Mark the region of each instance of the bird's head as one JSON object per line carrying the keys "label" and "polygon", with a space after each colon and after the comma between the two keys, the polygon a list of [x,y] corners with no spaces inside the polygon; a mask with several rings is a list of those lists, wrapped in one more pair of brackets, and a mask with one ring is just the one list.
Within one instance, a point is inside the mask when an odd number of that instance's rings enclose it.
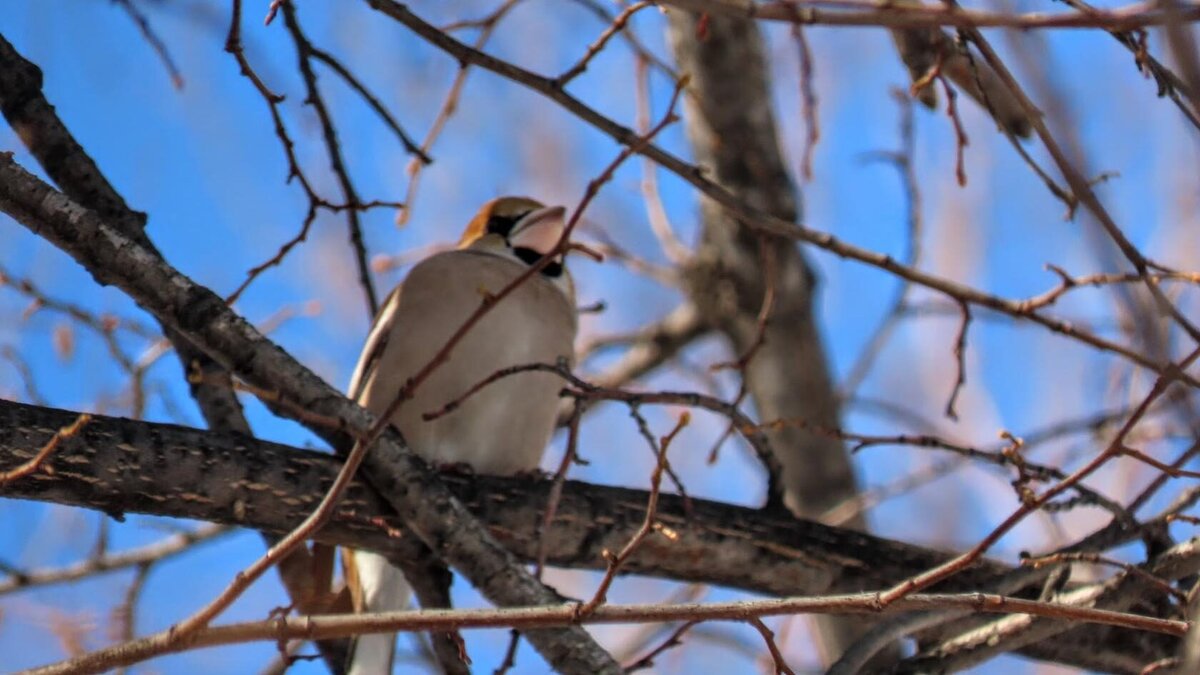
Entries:
{"label": "bird's head", "polygon": [[[565,231],[565,208],[561,206],[546,206],[531,198],[508,196],[494,199],[485,204],[470,222],[458,244],[458,248],[488,253],[508,258],[526,265],[532,265],[554,250]],[[540,270],[540,275],[560,288],[568,298],[573,298],[574,293],[571,278],[565,267],[564,256],[560,255]]]}

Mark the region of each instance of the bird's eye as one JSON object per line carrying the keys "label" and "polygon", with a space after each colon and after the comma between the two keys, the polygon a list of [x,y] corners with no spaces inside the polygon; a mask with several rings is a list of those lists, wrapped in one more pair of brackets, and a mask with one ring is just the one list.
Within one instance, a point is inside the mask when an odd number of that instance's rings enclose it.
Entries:
{"label": "bird's eye", "polygon": [[528,213],[521,213],[519,214],[506,215],[494,214],[489,217],[487,223],[487,232],[491,234],[497,234],[503,237],[507,238],[512,229],[519,220]]}

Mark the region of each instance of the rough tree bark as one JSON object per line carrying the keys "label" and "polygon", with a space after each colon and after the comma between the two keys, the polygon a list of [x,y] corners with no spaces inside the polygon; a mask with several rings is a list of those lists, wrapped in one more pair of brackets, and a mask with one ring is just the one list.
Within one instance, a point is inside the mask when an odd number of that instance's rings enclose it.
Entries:
{"label": "rough tree bark", "polygon": [[[118,516],[131,512],[205,520],[274,533],[286,532],[310,513],[332,481],[341,461],[332,455],[262,441],[238,434],[96,416],[75,437],[64,442],[45,463],[50,468],[0,486],[0,495],[85,507]],[[946,560],[947,554],[772,512],[662,494],[656,517],[679,535],[673,541],[648,539],[622,567],[627,573],[714,584],[777,596],[847,593],[887,586]],[[570,568],[603,569],[607,563],[602,551],[621,548],[644,522],[648,494],[643,491],[567,482],[550,527],[539,533],[553,483],[546,479],[487,477],[445,473],[441,476],[458,500],[478,516],[496,539],[523,560],[534,561],[544,551],[548,564]],[[1144,664],[1174,653],[1179,640],[1163,635],[1087,625],[1019,650],[1030,657],[1112,672],[1138,672]],[[403,556],[412,537],[396,536],[389,529],[404,531],[405,525],[368,484],[354,482],[332,521],[316,536],[319,541]],[[0,472],[29,460],[62,427],[76,420],[79,413],[0,401]],[[938,592],[989,592],[1037,596],[1044,574],[984,561],[938,585]],[[1121,609],[1161,593],[1139,575],[1109,583],[1118,588],[1095,606]],[[1200,569],[1200,554],[1179,559],[1165,553],[1147,567],[1164,578],[1178,578]],[[935,631],[921,637],[936,641],[961,632],[965,622],[957,621],[948,635]],[[1103,544],[1110,547],[1134,536],[1114,530]]]}
{"label": "rough tree bark", "polygon": [[[332,455],[262,441],[238,434],[208,432],[181,426],[94,416],[75,440],[67,441],[44,463],[48,469],[0,487],[2,495],[73,504],[118,515],[130,511],[229,523],[270,532],[284,529],[310,512],[342,462]],[[770,513],[693,498],[690,514],[683,497],[661,494],[658,520],[678,533],[678,539],[652,538],[639,547],[623,570],[689,581],[705,581],[776,595],[857,592],[882,587],[949,558],[950,554],[797,519],[781,511]],[[603,549],[619,550],[644,520],[647,492],[569,482],[544,541],[552,563],[603,569],[606,565]],[[449,470],[441,475],[514,551],[527,558],[535,558],[539,540],[535,534],[552,480],[464,475]],[[401,550],[408,538],[392,536],[387,529],[406,530],[404,524],[364,482],[357,481],[339,506],[338,516],[321,534],[344,543],[347,536],[358,536],[368,549]],[[0,472],[32,457],[59,428],[73,422],[78,413],[0,400]],[[954,578],[944,589],[963,591],[982,587],[987,579],[1010,569],[989,561]],[[372,522],[381,517],[387,528]]]}

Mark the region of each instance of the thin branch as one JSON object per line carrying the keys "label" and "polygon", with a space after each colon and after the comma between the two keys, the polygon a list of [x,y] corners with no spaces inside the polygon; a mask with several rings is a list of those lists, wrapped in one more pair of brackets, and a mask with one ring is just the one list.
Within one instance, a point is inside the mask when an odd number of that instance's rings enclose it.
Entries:
{"label": "thin branch", "polygon": [[[151,562],[144,562],[137,565],[133,578],[129,583],[121,603],[111,611],[113,634],[111,639],[121,642],[132,641],[136,635],[136,618],[137,606],[152,568]],[[126,669],[119,669],[117,675],[123,675]]]}
{"label": "thin branch", "polygon": [[33,372],[26,359],[19,354],[11,345],[2,345],[0,349],[0,358],[9,363],[16,370],[24,391],[24,395],[27,401],[39,405],[46,405],[46,401],[38,389]]}
{"label": "thin branch", "polygon": [[659,440],[656,448],[657,462],[650,478],[650,492],[646,509],[646,516],[642,524],[626,544],[617,554],[608,556],[608,568],[591,600],[579,606],[579,617],[585,617],[591,614],[601,605],[606,602],[608,590],[621,567],[651,532],[658,531],[669,539],[673,538],[672,533],[655,521],[662,477],[667,465],[667,456],[671,443],[678,434],[690,422],[690,415],[685,411],[679,418],[674,428]]}
{"label": "thin branch", "polygon": [[660,644],[636,661],[625,667],[625,671],[627,674],[650,668],[654,665],[654,660],[663,653],[675,647],[682,645],[682,636],[700,623],[696,621],[688,621],[681,624],[673,631]]}
{"label": "thin branch", "polygon": [[1200,286],[1200,273],[1172,272],[1161,272],[1144,275],[1133,273],[1102,273],[1073,277],[1057,265],[1047,264],[1046,268],[1059,277],[1060,281],[1059,286],[1024,301],[1025,306],[1035,309],[1051,306],[1068,293],[1078,288],[1089,287],[1101,288],[1107,286],[1122,284],[1141,283],[1148,279],[1157,285],[1171,280]]}
{"label": "thin branch", "polygon": [[759,617],[755,617],[746,621],[759,632],[767,646],[773,662],[775,675],[796,675],[787,664],[774,639],[774,634]]}
{"label": "thin branch", "polygon": [[805,122],[806,135],[802,154],[800,174],[805,181],[811,181],[813,176],[813,159],[817,143],[820,137],[817,98],[814,86],[814,69],[812,53],[802,25],[796,23],[791,31],[797,47],[800,72],[800,97],[802,106],[801,115]]}
{"label": "thin branch", "polygon": [[100,555],[93,555],[79,562],[56,568],[24,570],[10,568],[4,571],[13,578],[0,582],[0,595],[51,584],[78,581],[95,575],[164,560],[191,550],[198,544],[229,534],[234,530],[225,525],[205,524],[193,530],[178,533],[148,545],[116,553],[104,552]]}
{"label": "thin branch", "polygon": [[[632,26],[629,26],[619,34],[637,60],[646,62],[672,82],[680,79],[680,74],[672,64],[658,57],[653,51],[646,47],[642,40],[637,36]],[[609,8],[609,3],[605,3],[600,0],[573,0],[574,3],[586,9],[604,23],[610,25],[615,22],[616,16]]]}
{"label": "thin branch", "polygon": [[[1195,326],[1162,292],[1158,285],[1146,275],[1162,267],[1144,256],[1125,235],[1093,190],[1092,182],[1084,177],[1049,131],[1034,105],[977,28],[965,28],[961,31],[979,50],[984,60],[1005,84],[1029,116],[1032,127],[1080,203],[1093,215],[1104,231],[1139,275],[1143,278],[1145,288],[1154,299],[1159,310],[1164,312],[1196,342],[1200,342],[1200,327]],[[1178,19],[1179,15],[1171,11],[1172,19]],[[949,4],[954,5],[956,0],[945,0]]]}
{"label": "thin branch", "polygon": [[133,4],[132,0],[113,0],[117,4],[121,6],[138,27],[143,37],[151,46],[167,70],[174,87],[178,90],[184,88],[184,80],[181,73],[170,54],[164,42],[152,28],[147,17]]}
{"label": "thin branch", "polygon": [[293,2],[287,1],[282,4],[285,24],[296,48],[298,59],[298,66],[304,81],[307,93],[305,102],[313,107],[320,122],[327,153],[333,171],[341,188],[351,243],[359,275],[359,282],[363,289],[368,308],[368,316],[374,317],[378,310],[378,299],[371,272],[359,214],[364,207],[351,179],[344,158],[334,122],[317,84],[317,78],[310,61],[314,56],[311,44],[300,27]]}
{"label": "thin branch", "polygon": [[414,155],[417,160],[426,165],[431,164],[433,160],[420,148],[378,98],[348,69],[339,61],[328,53],[308,42],[307,51],[312,57],[325,64],[340,77],[366,101],[369,106],[384,122],[395,135],[407,153]]}
{"label": "thin branch", "polygon": [[590,378],[597,384],[605,387],[620,388],[640,378],[664,364],[708,331],[695,306],[689,303],[678,307],[656,322],[638,329],[631,334],[608,339],[601,338],[580,348],[579,362],[583,362],[586,357],[609,346],[626,345],[625,353],[612,366]]}
{"label": "thin branch", "polygon": [[[937,449],[951,452],[966,460],[977,460],[1003,467],[1017,468],[1019,481],[1023,485],[1031,481],[1065,480],[1069,475],[1057,467],[1031,462],[1012,452],[1012,444],[996,450],[982,450],[972,446],[953,442],[931,435],[910,435],[902,434],[889,436],[860,434],[838,429],[816,427],[803,420],[773,420],[760,425],[764,429],[778,428],[788,426],[806,429],[816,434],[824,435],[852,444],[850,453],[856,453],[866,448],[885,445],[896,445]],[[1077,482],[1072,488],[1077,491],[1082,502],[1102,507],[1109,511],[1119,520],[1129,525],[1135,524],[1129,512],[1118,503]],[[1013,445],[1023,446],[1023,442],[1004,431],[1003,437],[1014,440]],[[845,517],[834,519],[840,522]]]}
{"label": "thin branch", "polygon": [[589,44],[583,57],[554,80],[556,86],[562,87],[586,71],[590,63],[604,48],[611,39],[622,31],[632,16],[639,11],[654,4],[648,0],[640,0],[627,6],[614,18],[610,24],[593,43]]}
{"label": "thin branch", "polygon": [[690,498],[681,479],[677,474],[671,464],[659,456],[659,449],[660,441],[656,439],[649,427],[649,423],[641,413],[638,405],[631,403],[628,407],[630,415],[634,420],[639,433],[647,442],[648,447],[655,456],[657,462],[662,459],[665,474],[670,478],[677,492],[687,503]]}
{"label": "thin branch", "polygon": [[[897,170],[906,205],[905,233],[906,249],[904,256],[904,265],[915,268],[919,265],[923,249],[921,240],[924,228],[921,194],[915,168],[915,130],[912,95],[898,87],[891,89],[891,95],[900,111],[899,135],[901,144],[897,150],[868,153],[863,159],[878,159],[892,164]],[[912,284],[902,279],[889,308],[881,318],[854,362],[840,387],[840,395],[843,399],[851,397],[870,373],[873,365],[902,319]]]}
{"label": "thin branch", "polygon": [[1187,634],[1189,622],[983,593],[953,594],[913,594],[882,606],[876,593],[837,596],[805,597],[770,600],[669,605],[602,605],[586,617],[579,617],[575,602],[555,606],[466,610],[426,610],[382,613],[284,617],[263,621],[216,626],[198,631],[186,644],[172,643],[151,637],[100,650],[67,662],[26,671],[28,675],[84,675],[162,655],[197,648],[250,642],[301,639],[329,639],[369,633],[379,633],[503,627],[527,630],[583,624],[619,624],[673,621],[738,621],[779,615],[840,613],[877,615],[911,611],[958,609],[980,613],[1019,614],[1114,626],[1179,637]]}
{"label": "thin branch", "polygon": [[957,184],[961,187],[967,186],[967,175],[965,167],[965,148],[970,144],[957,108],[957,94],[944,76],[939,75],[938,79],[942,85],[946,98],[946,115],[951,121],[955,136],[955,151],[956,155],[955,174]]}
{"label": "thin branch", "polygon": [[[470,64],[462,61],[435,119],[420,146],[422,153],[429,153],[451,118],[457,110],[459,100],[466,83]],[[495,10],[482,19],[470,22],[479,32],[473,44],[475,50],[481,49],[487,44],[499,23],[520,0],[505,0]],[[422,171],[427,164],[412,159],[406,169],[409,180],[402,206],[398,209],[395,223],[399,226],[405,225],[412,214]]]}
{"label": "thin branch", "polygon": [[[1164,375],[1158,378],[1150,392],[1133,412],[1105,450],[1085,465],[1040,494],[1031,496],[1016,510],[969,551],[944,564],[913,577],[893,587],[880,595],[880,601],[885,605],[946,579],[981,557],[993,545],[1027,516],[1040,508],[1056,496],[1078,484],[1112,459],[1122,454],[1125,439],[1144,416],[1151,406],[1175,381],[1175,377]],[[1180,372],[1200,357],[1200,347],[1171,369],[1175,372]]]}
{"label": "thin branch", "polygon": [[[225,45],[225,51],[233,56],[238,64],[242,75],[248,78],[261,95],[271,106],[274,112],[274,106],[284,100],[284,96],[272,92],[261,79],[249,63],[245,55],[241,39],[240,27],[242,11],[242,0],[232,0],[231,19]],[[278,128],[280,122],[276,120]]]}
{"label": "thin branch", "polygon": [[966,357],[967,335],[971,319],[971,314],[969,305],[965,303],[960,303],[961,319],[960,325],[956,335],[953,350],[956,366],[956,377],[944,410],[945,415],[954,421],[958,419],[956,404],[959,395],[966,382]]}
{"label": "thin branch", "polygon": [[[1133,54],[1139,70],[1153,78],[1158,88],[1158,96],[1168,96],[1193,126],[1200,131],[1200,109],[1194,110],[1183,100],[1183,95],[1189,94],[1189,89],[1179,76],[1149,53],[1145,30],[1128,31],[1110,30],[1110,34]],[[1083,0],[1059,0],[1082,12],[1094,13],[1097,9]]]}
{"label": "thin branch", "polygon": [[29,476],[40,470],[46,472],[53,473],[52,467],[43,466],[48,458],[58,449],[63,442],[76,436],[91,421],[92,417],[89,413],[80,413],[74,422],[59,429],[49,441],[45,443],[31,459],[12,469],[0,472],[0,487],[7,483]]}
{"label": "thin branch", "polygon": [[[642,178],[640,186],[651,230],[668,260],[675,265],[682,265],[691,257],[692,252],[676,235],[666,212],[659,189],[657,177],[657,166],[648,158],[643,157],[641,164]],[[651,62],[640,54],[635,61],[635,79],[636,127],[641,135],[647,133],[651,123],[649,67]]]}
{"label": "thin branch", "polygon": [[1156,5],[1138,2],[1114,9],[1080,12],[1012,14],[915,3],[881,7],[873,0],[784,0],[769,2],[744,3],[739,0],[659,0],[660,4],[686,9],[695,12],[805,25],[852,26],[991,28],[1000,27],[1022,29],[1055,28],[1080,29],[1099,28],[1122,31],[1168,24],[1174,21],[1188,23],[1200,20],[1200,7],[1188,4],[1176,14],[1157,9]]}
{"label": "thin branch", "polygon": [[1200,113],[1200,53],[1197,48],[1194,29],[1184,15],[1188,7],[1177,0],[1159,0],[1153,5],[1165,14],[1167,19],[1163,26],[1167,41],[1186,86],[1182,89],[1191,103],[1193,114]]}

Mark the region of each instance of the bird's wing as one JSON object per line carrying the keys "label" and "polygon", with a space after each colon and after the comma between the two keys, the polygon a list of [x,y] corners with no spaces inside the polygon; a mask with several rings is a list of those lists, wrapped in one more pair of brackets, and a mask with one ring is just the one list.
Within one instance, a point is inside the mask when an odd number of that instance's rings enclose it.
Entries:
{"label": "bird's wing", "polygon": [[[366,551],[342,550],[347,587],[355,612],[400,610],[407,607],[411,591],[402,574],[382,556]],[[361,403],[368,383],[381,361],[394,329],[403,284],[395,287],[387,297],[369,332],[347,389],[347,396]],[[352,640],[346,671],[348,675],[386,675],[391,674],[394,654],[395,634],[375,634],[358,636]]]}
{"label": "bird's wing", "polygon": [[377,366],[386,348],[396,317],[403,283],[395,287],[385,299],[381,310],[374,320],[347,389],[347,396],[357,401],[361,401],[365,385]]}

